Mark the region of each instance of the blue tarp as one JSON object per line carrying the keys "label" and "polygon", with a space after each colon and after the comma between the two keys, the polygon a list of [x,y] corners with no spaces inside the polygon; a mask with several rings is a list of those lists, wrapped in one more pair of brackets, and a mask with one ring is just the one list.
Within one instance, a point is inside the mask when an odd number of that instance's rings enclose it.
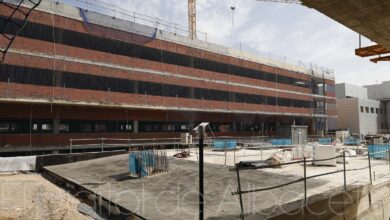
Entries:
{"label": "blue tarp", "polygon": [[390,149],[390,145],[388,144],[375,144],[373,145],[368,145],[368,149],[371,158],[380,159],[384,159],[388,158],[388,153],[382,151],[388,151]]}
{"label": "blue tarp", "polygon": [[84,24],[88,31],[89,31],[90,27],[89,26],[89,22],[88,18],[86,14],[86,11],[84,9],[80,8],[79,9],[79,13],[81,17],[83,20]]}
{"label": "blue tarp", "polygon": [[213,140],[213,147],[215,150],[234,149],[237,147],[237,141],[235,140]]}
{"label": "blue tarp", "polygon": [[325,145],[331,145],[332,143],[332,138],[320,138],[319,141],[320,144]]}
{"label": "blue tarp", "polygon": [[144,151],[142,152],[131,152],[129,155],[129,171],[131,175],[133,175],[143,177],[150,175],[147,171],[147,167],[150,167],[155,165],[154,151]]}
{"label": "blue tarp", "polygon": [[360,145],[361,143],[359,139],[353,138],[346,138],[344,142],[344,145]]}
{"label": "blue tarp", "polygon": [[288,145],[292,145],[292,143],[291,139],[271,139],[271,144],[274,146],[281,146]]}

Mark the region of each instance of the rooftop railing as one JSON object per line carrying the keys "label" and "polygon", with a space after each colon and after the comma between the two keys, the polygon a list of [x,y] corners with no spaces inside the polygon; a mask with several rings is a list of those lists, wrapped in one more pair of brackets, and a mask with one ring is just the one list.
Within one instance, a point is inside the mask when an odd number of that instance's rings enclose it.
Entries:
{"label": "rooftop railing", "polygon": [[[232,191],[232,195],[238,195],[239,197],[240,207],[241,213],[240,215],[241,219],[245,219],[244,212],[243,200],[242,195],[245,194],[266,191],[283,187],[301,182],[303,182],[304,204],[307,205],[308,192],[307,185],[307,180],[315,178],[339,173],[343,172],[343,189],[347,191],[347,172],[354,171],[358,171],[368,169],[369,173],[370,185],[374,184],[373,183],[373,176],[372,167],[374,166],[383,165],[384,163],[377,164],[371,165],[371,159],[374,154],[378,154],[382,155],[384,154],[388,155],[386,159],[389,166],[389,174],[390,172],[390,149],[385,151],[371,152],[369,151],[367,156],[368,160],[368,166],[364,167],[351,169],[347,169],[346,164],[346,155],[347,151],[342,151],[340,155],[333,157],[324,159],[316,160],[309,160],[305,158],[302,160],[295,161],[283,163],[275,165],[253,165],[264,161],[260,161],[240,162],[235,164],[235,167],[230,169],[230,171],[236,172],[237,182],[237,191],[233,192]],[[240,175],[240,171],[256,170],[279,167],[284,166],[294,165],[295,164],[303,164],[303,177],[295,180],[277,185],[267,187],[251,189],[246,190],[242,189]],[[319,174],[308,176],[307,173],[307,163],[313,162],[317,162],[333,160],[338,158],[343,158],[343,169],[338,169],[334,171]]]}

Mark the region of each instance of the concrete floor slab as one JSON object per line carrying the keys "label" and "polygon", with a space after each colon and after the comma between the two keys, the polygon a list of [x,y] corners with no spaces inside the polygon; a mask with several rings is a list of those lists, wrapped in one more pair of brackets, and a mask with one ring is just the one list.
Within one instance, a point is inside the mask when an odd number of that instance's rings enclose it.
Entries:
{"label": "concrete floor slab", "polygon": [[[78,184],[148,219],[198,219],[198,169],[197,156],[193,153],[191,157],[187,159],[169,158],[170,169],[168,173],[141,179],[120,178],[127,175],[127,155],[121,155],[93,160],[61,165],[46,167],[46,169]],[[214,152],[206,149],[205,154],[206,163],[204,168],[205,174],[205,216],[210,217],[239,215],[240,211],[238,196],[231,195],[232,192],[237,190],[236,174],[227,170],[231,167],[224,166],[224,152]],[[246,214],[255,213],[260,213],[267,208],[303,198],[303,183],[298,183],[281,188],[268,191],[247,194],[243,195],[243,200]],[[263,188],[280,184],[298,179],[303,176],[303,166],[298,164],[276,169],[241,171],[241,182],[243,189]],[[343,186],[343,177],[341,173],[308,180],[308,196],[313,195]],[[368,182],[368,170],[362,171],[351,171],[347,177],[348,184],[360,184]],[[241,151],[236,152],[236,160],[248,160],[259,159],[260,152],[252,150]],[[308,175],[328,172],[342,168],[342,164],[335,167],[308,167]],[[387,178],[389,171],[388,164],[374,166],[373,170],[376,171],[376,181],[380,178]],[[367,166],[367,161],[362,158],[357,158],[350,161],[348,168]],[[232,164],[234,152],[228,152],[228,164]],[[172,155],[176,151],[168,149],[168,155]],[[272,154],[273,150],[263,154]],[[373,161],[373,165],[379,162]]]}
{"label": "concrete floor slab", "polygon": [[302,0],[302,3],[307,6],[315,9],[353,30],[388,49],[390,48],[390,4],[388,1],[376,0]]}

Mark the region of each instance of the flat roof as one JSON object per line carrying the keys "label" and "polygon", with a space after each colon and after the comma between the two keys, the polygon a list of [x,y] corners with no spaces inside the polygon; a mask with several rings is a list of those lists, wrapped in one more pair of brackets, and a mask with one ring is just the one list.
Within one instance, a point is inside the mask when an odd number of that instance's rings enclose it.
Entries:
{"label": "flat roof", "polygon": [[[54,173],[104,197],[119,205],[148,219],[193,219],[198,217],[198,166],[196,150],[192,149],[191,157],[184,159],[169,158],[169,172],[167,173],[140,179],[125,178],[128,172],[128,154],[104,158],[61,165],[45,167],[49,171]],[[227,152],[226,167],[224,152],[217,152],[206,148],[205,153],[204,180],[205,184],[205,218],[216,217],[221,218],[235,216],[239,217],[240,211],[238,196],[230,194],[237,189],[236,173],[228,170],[234,162],[249,160],[265,159],[276,152],[276,149],[260,151],[256,150],[245,150]],[[290,202],[299,200],[303,198],[303,182],[272,190],[248,194],[244,194],[243,198],[245,214],[260,214],[266,216],[271,213],[262,213],[265,209]],[[259,170],[240,171],[242,189],[248,189],[268,187],[299,179],[303,176],[303,166],[299,164],[279,168]],[[319,177],[308,180],[308,196],[316,195],[333,190],[343,185],[343,172],[331,175]],[[347,172],[347,185],[363,185],[369,182],[368,169]],[[373,160],[372,164],[376,177],[376,183],[389,178],[389,166],[381,161]],[[307,169],[308,176],[342,169],[343,164],[338,164],[337,167],[321,167],[309,165]],[[347,165],[347,169],[366,167],[369,163],[366,157],[351,158]],[[168,150],[168,155],[172,156],[177,150]]]}

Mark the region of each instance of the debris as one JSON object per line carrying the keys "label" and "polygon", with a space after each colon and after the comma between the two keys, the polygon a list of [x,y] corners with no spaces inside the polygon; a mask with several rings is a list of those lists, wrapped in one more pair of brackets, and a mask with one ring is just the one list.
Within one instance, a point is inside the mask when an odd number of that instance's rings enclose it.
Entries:
{"label": "debris", "polygon": [[281,166],[277,166],[283,164],[283,162],[282,158],[278,157],[280,156],[274,155],[269,158],[270,159],[265,160],[265,163],[268,165],[274,166],[278,168],[282,167]]}
{"label": "debris", "polygon": [[242,168],[255,167],[255,165],[254,164],[250,162],[241,161],[238,163],[238,167]]}
{"label": "debris", "polygon": [[277,153],[276,156],[277,156],[282,159],[282,160],[285,164],[285,162],[290,162],[292,160],[293,156],[291,150],[292,149],[283,149],[283,150]]}
{"label": "debris", "polygon": [[174,154],[173,157],[180,158],[188,158],[190,156],[190,152],[186,151],[182,151],[182,152]]}

